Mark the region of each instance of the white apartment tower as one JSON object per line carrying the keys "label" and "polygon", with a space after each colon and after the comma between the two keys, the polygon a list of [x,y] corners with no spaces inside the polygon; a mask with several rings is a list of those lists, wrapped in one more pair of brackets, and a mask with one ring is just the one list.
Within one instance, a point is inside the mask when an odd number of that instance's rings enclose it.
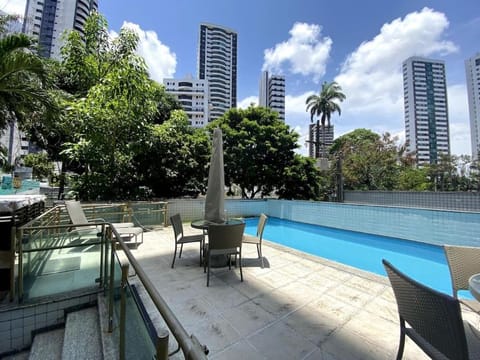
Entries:
{"label": "white apartment tower", "polygon": [[198,56],[198,78],[208,80],[209,85],[210,103],[210,122],[221,116],[231,108],[235,108],[237,100],[237,33],[229,28],[203,23],[200,26]]}
{"label": "white apartment tower", "polygon": [[469,109],[471,140],[472,158],[478,161],[478,157],[480,150],[480,53],[478,53],[465,61],[465,65],[467,84],[467,88]]}
{"label": "white apartment tower", "polygon": [[259,106],[267,107],[275,111],[279,114],[279,119],[285,122],[285,80],[284,76],[276,75],[271,75],[270,77],[268,71],[263,71],[260,79],[259,88]]}
{"label": "white apartment tower", "polygon": [[405,122],[406,139],[408,146],[408,150],[416,154],[417,165],[436,164],[442,153],[450,155],[448,110],[445,65],[443,61],[428,59],[420,57],[411,57],[403,62],[403,75]]}
{"label": "white apartment tower", "polygon": [[98,0],[27,0],[23,32],[37,38],[40,48],[40,55],[51,58],[60,59],[60,51],[62,44],[62,36],[65,31],[77,30],[83,35],[85,22],[91,11],[98,9]]}
{"label": "white apartment tower", "polygon": [[176,97],[176,98],[181,104],[189,119],[190,123],[193,127],[203,127],[208,123],[209,113],[209,100],[208,80],[194,79],[191,77],[187,77],[182,79],[164,79],[163,81],[166,91]]}

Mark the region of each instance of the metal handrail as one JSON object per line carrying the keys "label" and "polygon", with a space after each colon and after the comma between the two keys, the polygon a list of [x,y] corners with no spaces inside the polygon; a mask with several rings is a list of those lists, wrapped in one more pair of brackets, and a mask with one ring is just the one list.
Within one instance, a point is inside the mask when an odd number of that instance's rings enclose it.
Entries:
{"label": "metal handrail", "polygon": [[[159,312],[178,343],[186,359],[190,360],[202,360],[207,359],[206,355],[209,351],[205,345],[201,345],[197,338],[193,334],[189,335],[176,316],[156,289],[154,285],[133,255],[121,236],[110,222],[101,222],[97,221],[86,224],[76,225],[60,223],[60,207],[56,207],[39,216],[36,220],[37,224],[39,219],[51,216],[53,220],[48,225],[34,226],[35,221],[31,221],[19,228],[23,236],[24,231],[34,230],[67,229],[97,226],[103,227],[101,233],[105,234],[105,238],[104,246],[101,246],[102,252],[100,270],[100,275],[101,283],[107,283],[102,280],[110,282],[110,286],[107,290],[109,294],[109,303],[113,301],[114,291],[114,268],[107,269],[107,261],[109,254],[111,257],[110,266],[113,266],[115,253],[117,243],[123,251],[149,296]],[[156,338],[157,359],[168,359],[168,332],[164,331]],[[20,265],[19,273],[21,277],[22,242],[20,241],[19,251]],[[113,318],[113,308],[109,312],[109,317],[110,325]],[[110,279],[105,278],[110,274]],[[52,222],[57,224],[50,225]],[[110,326],[110,330],[114,328]]]}
{"label": "metal handrail", "polygon": [[[112,232],[115,236],[115,240],[119,244],[136,273],[156,307],[169,327],[183,352],[186,359],[196,360],[207,359],[205,354],[209,352],[205,345],[201,345],[194,335],[189,335],[178,319],[158,292],[153,284],[143,269],[135,258],[114,227],[111,226]],[[114,249],[113,236],[110,238],[112,251],[116,251]]]}

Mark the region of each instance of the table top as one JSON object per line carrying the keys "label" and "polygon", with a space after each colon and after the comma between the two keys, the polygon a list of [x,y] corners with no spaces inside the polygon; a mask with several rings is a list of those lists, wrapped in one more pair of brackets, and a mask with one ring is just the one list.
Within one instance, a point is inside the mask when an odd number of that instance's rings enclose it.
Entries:
{"label": "table top", "polygon": [[473,296],[479,301],[480,301],[480,274],[473,274],[469,279],[469,289]]}
{"label": "table top", "polygon": [[193,220],[190,225],[194,228],[207,230],[209,226],[210,225],[214,224],[221,225],[237,225],[243,223],[243,220],[237,219],[228,219],[226,222],[222,223],[218,223],[202,219],[197,219],[199,220]]}

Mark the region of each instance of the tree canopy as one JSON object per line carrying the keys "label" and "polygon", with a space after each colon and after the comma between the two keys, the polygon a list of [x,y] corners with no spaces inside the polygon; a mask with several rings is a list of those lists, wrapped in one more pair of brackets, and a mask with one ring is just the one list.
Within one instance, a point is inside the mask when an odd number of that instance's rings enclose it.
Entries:
{"label": "tree canopy", "polygon": [[[219,127],[223,131],[224,147],[225,181],[227,186],[239,185],[243,198],[265,197],[271,194],[275,191],[279,191],[283,195],[287,196],[285,189],[286,180],[291,179],[292,167],[311,166],[311,161],[300,161],[295,155],[299,135],[293,131],[282,121],[278,119],[278,114],[272,110],[261,107],[251,106],[247,109],[231,109],[224,116],[209,124],[209,128]],[[298,177],[298,186],[303,198],[315,198],[317,194],[314,190],[309,192],[310,188],[305,182],[312,181],[311,185],[315,185],[318,174],[306,168],[302,171],[310,176]],[[295,187],[288,193],[289,197],[294,195]],[[308,188],[308,192],[301,188]]]}
{"label": "tree canopy", "polygon": [[40,108],[43,107],[50,109],[55,108],[55,104],[48,92],[49,87],[47,71],[42,60],[34,51],[34,42],[27,35],[19,33],[11,34],[5,34],[5,25],[12,17],[0,16],[0,130],[3,130],[10,121],[22,121]]}

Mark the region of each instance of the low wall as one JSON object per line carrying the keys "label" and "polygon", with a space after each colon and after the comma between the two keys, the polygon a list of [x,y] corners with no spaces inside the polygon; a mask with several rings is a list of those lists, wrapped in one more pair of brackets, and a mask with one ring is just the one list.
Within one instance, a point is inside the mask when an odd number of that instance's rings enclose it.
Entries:
{"label": "low wall", "polygon": [[344,191],[344,202],[349,203],[379,205],[396,206],[422,208],[435,209],[457,210],[464,211],[473,211],[480,212],[480,193],[476,192],[418,192],[396,191]]}
{"label": "low wall", "polygon": [[[329,227],[431,243],[439,245],[448,244],[456,244],[474,246],[480,246],[480,212],[469,212],[425,209],[406,207],[380,206],[310,201],[266,200],[237,200],[229,199],[224,203],[230,217],[241,217],[258,216],[263,213],[273,217]],[[179,212],[186,223],[203,217],[204,210],[204,199],[173,199],[168,201],[168,217]]]}
{"label": "low wall", "polygon": [[324,226],[386,236],[436,244],[438,245],[451,244],[474,246],[480,246],[480,212],[468,212],[422,209],[337,203],[302,201],[268,200],[267,214],[274,217]]}

